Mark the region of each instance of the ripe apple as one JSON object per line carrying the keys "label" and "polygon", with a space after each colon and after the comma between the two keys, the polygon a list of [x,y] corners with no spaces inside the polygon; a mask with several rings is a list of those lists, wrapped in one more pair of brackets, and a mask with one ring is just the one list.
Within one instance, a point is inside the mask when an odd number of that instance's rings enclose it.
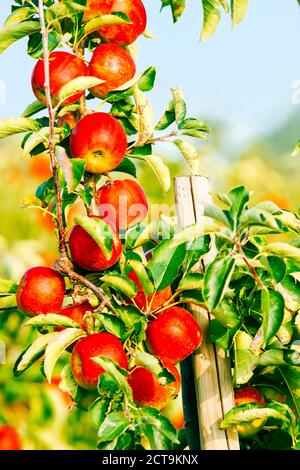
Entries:
{"label": "ripe apple", "polygon": [[162,410],[162,415],[168,418],[171,423],[178,431],[184,428],[185,425],[184,420],[184,415],[183,408],[181,391],[179,391],[178,396],[175,398],[165,406]]}
{"label": "ripe apple", "polygon": [[109,182],[100,188],[97,193],[97,202],[100,207],[100,213],[106,215],[114,221],[117,227],[125,230],[139,223],[146,217],[148,210],[148,204],[146,196],[143,190],[139,184],[133,180],[126,179],[124,180],[116,180],[112,182]]}
{"label": "ripe apple", "polygon": [[146,331],[147,339],[147,345],[150,352],[158,357],[167,359],[173,363],[181,361],[194,352],[197,347],[201,344],[202,338],[202,332],[195,318],[187,311],[180,307],[170,307],[164,311],[155,319],[150,323]]}
{"label": "ripe apple", "polygon": [[50,161],[50,157],[46,153],[42,153],[38,155],[33,157],[28,160],[28,166],[30,175],[35,179],[39,181],[44,181],[52,177],[52,173]]}
{"label": "ripe apple", "polygon": [[[265,400],[262,394],[255,388],[251,386],[248,386],[235,390],[235,406],[242,405],[248,403],[256,403],[262,406],[266,405],[265,404]],[[249,422],[244,423],[236,425],[240,438],[249,438],[255,435],[262,429],[265,424],[267,420],[264,418],[259,418]]]}
{"label": "ripe apple", "polygon": [[106,81],[104,83],[94,87],[90,90],[93,95],[99,98],[105,98],[108,92],[112,91],[123,85],[134,77],[136,70],[135,62],[129,52],[117,45],[113,44],[102,44],[95,49],[89,66],[89,71],[90,75]]}
{"label": "ripe apple", "polygon": [[2,424],[1,426],[0,424],[0,451],[11,450],[21,450],[22,448],[21,440],[19,435],[15,429],[8,425],[6,425]]}
{"label": "ripe apple", "polygon": [[[166,288],[161,291],[158,291],[148,296],[147,297],[145,293],[141,283],[137,275],[133,270],[126,276],[130,279],[137,285],[138,289],[137,293],[133,300],[138,308],[142,311],[146,312],[155,310],[164,304],[172,295],[171,287],[167,286]],[[128,303],[133,303],[132,299],[128,299]]]}
{"label": "ripe apple", "polygon": [[58,126],[61,127],[65,124],[68,124],[71,130],[72,129],[73,129],[77,123],[79,121],[77,121],[75,113],[71,111],[70,111],[58,118]]}
{"label": "ripe apple", "polygon": [[[58,96],[59,92],[64,85],[75,78],[82,76],[89,76],[88,68],[84,61],[76,55],[61,51],[50,52],[49,58],[50,78],[50,88],[53,105],[58,104]],[[45,84],[44,63],[43,59],[39,59],[33,71],[31,79],[33,91],[36,97],[42,104],[47,105],[45,93]],[[63,104],[70,104],[79,100],[84,93],[83,90],[66,99]]]}
{"label": "ripe apple", "polygon": [[106,173],[112,170],[118,166],[124,158],[127,148],[127,137],[123,127],[112,115],[105,113],[93,113],[82,118],[74,128],[70,138],[70,149],[73,158],[80,158],[86,160],[86,170],[92,173]]}
{"label": "ripe apple", "polygon": [[100,1],[92,0],[87,0],[87,8],[84,16],[84,20],[87,21],[100,14],[108,14],[114,12],[120,12],[125,14],[130,19],[131,23],[113,24],[101,27],[97,32],[105,42],[121,45],[127,45],[132,43],[145,31],[147,22],[147,17],[145,8],[141,0],[98,0]]}
{"label": "ripe apple", "polygon": [[81,387],[87,390],[91,390],[97,387],[99,376],[106,371],[102,368],[91,359],[100,355],[107,357],[115,361],[122,368],[127,369],[128,365],[127,361],[127,357],[120,340],[115,336],[109,333],[103,332],[87,336],[77,342],[72,352],[71,359],[71,366],[74,378]]}
{"label": "ripe apple", "polygon": [[52,313],[59,313],[63,303],[65,287],[65,283],[64,279],[59,272],[52,268],[41,266],[43,267],[34,267],[27,270],[22,277],[17,292],[16,297],[18,308],[22,311],[30,315],[34,315]]}
{"label": "ripe apple", "polygon": [[[85,330],[86,326],[84,321],[84,317],[87,312],[92,312],[95,310],[94,309],[88,301],[86,301],[79,303],[75,303],[62,308],[59,313],[64,316],[66,316],[72,319],[73,320]],[[57,326],[56,331],[60,331],[64,329]]]}
{"label": "ripe apple", "polygon": [[180,375],[176,367],[166,359],[162,360],[163,366],[170,371],[176,380],[170,383],[161,384],[153,372],[145,367],[141,366],[136,367],[130,374],[128,378],[128,381],[133,391],[133,398],[139,405],[157,408],[159,410],[165,407],[167,403],[177,395],[179,391],[181,383]]}
{"label": "ripe apple", "polygon": [[[118,234],[113,224],[107,220],[106,223],[110,225],[114,235],[112,242],[112,253],[111,258],[107,260],[102,250],[91,236],[79,225],[75,225],[72,229],[69,239],[69,247],[72,259],[76,265],[85,270],[90,271],[101,271],[107,269],[115,264],[120,258],[122,251],[122,244]],[[90,216],[93,218],[102,218],[97,216]]]}

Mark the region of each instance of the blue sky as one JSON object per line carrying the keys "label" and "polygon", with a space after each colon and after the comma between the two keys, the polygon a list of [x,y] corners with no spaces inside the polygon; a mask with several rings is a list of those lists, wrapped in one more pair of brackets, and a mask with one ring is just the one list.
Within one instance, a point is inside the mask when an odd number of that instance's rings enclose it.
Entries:
{"label": "blue sky", "polygon": [[[138,70],[142,70],[150,65],[156,65],[158,74],[156,88],[150,95],[158,118],[169,98],[169,88],[179,86],[183,91],[187,102],[190,115],[223,119],[231,124],[233,138],[238,142],[267,131],[285,119],[295,108],[291,100],[293,82],[300,79],[299,45],[300,41],[300,8],[295,0],[251,0],[248,14],[245,21],[235,29],[231,30],[229,18],[224,17],[222,23],[214,37],[203,43],[198,42],[202,19],[200,0],[187,1],[187,9],[180,22],[173,26],[168,9],[159,14],[160,0],[145,0],[149,18],[149,26],[156,38],[151,40],[140,39],[140,55],[137,61]],[[25,57],[26,41],[21,41],[5,52],[0,58],[0,80],[6,84],[6,101],[0,104],[0,117],[11,117],[19,115],[28,103],[34,100],[31,90],[30,77],[34,63],[33,59]],[[1,0],[0,23],[9,13],[11,1]]]}

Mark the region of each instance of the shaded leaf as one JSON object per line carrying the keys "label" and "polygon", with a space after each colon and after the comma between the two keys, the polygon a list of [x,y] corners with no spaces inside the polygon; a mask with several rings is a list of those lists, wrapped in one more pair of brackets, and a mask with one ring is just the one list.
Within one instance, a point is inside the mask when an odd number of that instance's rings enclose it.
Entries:
{"label": "shaded leaf", "polygon": [[227,289],[234,269],[235,263],[235,259],[220,258],[213,261],[208,267],[205,273],[204,279],[203,292],[203,296],[210,310],[214,310],[218,305],[221,301],[224,296]]}

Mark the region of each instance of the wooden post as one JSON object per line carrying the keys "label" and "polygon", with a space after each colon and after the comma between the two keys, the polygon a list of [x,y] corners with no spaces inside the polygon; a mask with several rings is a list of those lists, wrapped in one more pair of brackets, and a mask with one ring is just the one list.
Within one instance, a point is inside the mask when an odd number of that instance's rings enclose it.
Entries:
{"label": "wooden post", "polygon": [[[196,317],[203,332],[203,340],[202,344],[193,355],[194,380],[197,400],[200,446],[202,450],[239,450],[239,442],[237,433],[235,429],[221,430],[218,425],[226,412],[234,406],[234,398],[230,363],[224,352],[209,341],[208,332],[210,317],[207,311],[197,306],[188,306],[189,311]],[[175,177],[175,193],[176,207],[179,226],[182,227],[196,223],[204,224],[204,205],[212,203],[208,178],[201,176]],[[208,264],[216,254],[213,247],[204,260],[204,264]],[[199,264],[193,269],[200,272],[203,267]]]}

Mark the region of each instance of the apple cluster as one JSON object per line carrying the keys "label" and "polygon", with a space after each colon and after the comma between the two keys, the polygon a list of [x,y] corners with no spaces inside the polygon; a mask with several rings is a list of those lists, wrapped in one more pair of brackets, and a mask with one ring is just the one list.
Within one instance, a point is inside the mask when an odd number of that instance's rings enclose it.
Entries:
{"label": "apple cluster", "polygon": [[[167,306],[172,297],[171,285],[149,295],[145,291],[137,273],[133,270],[126,275],[136,287],[136,297],[127,299],[127,305],[134,304],[149,319],[146,334],[146,348],[174,378],[170,381],[162,382],[149,368],[139,365],[130,365],[129,352],[119,338],[108,332],[91,332],[87,325],[87,318],[94,313],[94,308],[88,300],[65,305],[66,289],[65,278],[58,270],[42,266],[28,269],[22,278],[17,291],[17,303],[20,310],[31,316],[51,313],[69,317],[87,334],[77,341],[71,353],[71,367],[75,381],[85,390],[96,390],[100,377],[105,371],[93,358],[103,356],[111,359],[123,369],[129,370],[128,382],[132,389],[135,402],[142,406],[148,406],[161,409],[178,394],[180,387],[180,377],[176,364],[190,355],[201,344],[202,332],[194,317],[184,308],[177,306]],[[108,93],[125,84],[134,77],[136,70],[135,63],[126,46],[132,43],[146,29],[146,12],[141,0],[88,0],[84,18],[89,20],[98,15],[117,11],[125,14],[131,22],[101,27],[97,33],[103,42],[95,48],[88,66],[80,56],[56,50],[49,55],[50,88],[53,106],[58,104],[60,91],[65,84],[79,77],[92,76],[104,81],[90,90],[95,97],[105,99]],[[148,202],[142,187],[132,179],[114,180],[108,177],[108,182],[98,190],[95,197],[98,207],[102,208],[106,215],[88,214],[91,220],[104,222],[112,233],[111,254],[108,259],[103,249],[83,226],[75,223],[70,231],[68,242],[70,259],[77,269],[86,274],[106,270],[116,265],[122,257],[122,244],[118,230],[125,230],[138,224],[147,216]],[[122,124],[109,113],[95,112],[81,117],[77,122],[73,114],[64,117],[73,129],[70,138],[70,149],[71,157],[85,160],[85,171],[97,175],[105,175],[116,168],[124,159],[127,149],[127,136]],[[44,61],[39,59],[33,71],[32,78],[32,88],[35,95],[42,104],[46,105]],[[64,101],[63,105],[69,105],[78,101],[84,92],[78,92]],[[130,210],[135,204],[139,206],[139,211]],[[127,210],[120,204],[125,201]],[[114,216],[109,212],[112,207]],[[63,328],[56,327],[57,332]]]}

